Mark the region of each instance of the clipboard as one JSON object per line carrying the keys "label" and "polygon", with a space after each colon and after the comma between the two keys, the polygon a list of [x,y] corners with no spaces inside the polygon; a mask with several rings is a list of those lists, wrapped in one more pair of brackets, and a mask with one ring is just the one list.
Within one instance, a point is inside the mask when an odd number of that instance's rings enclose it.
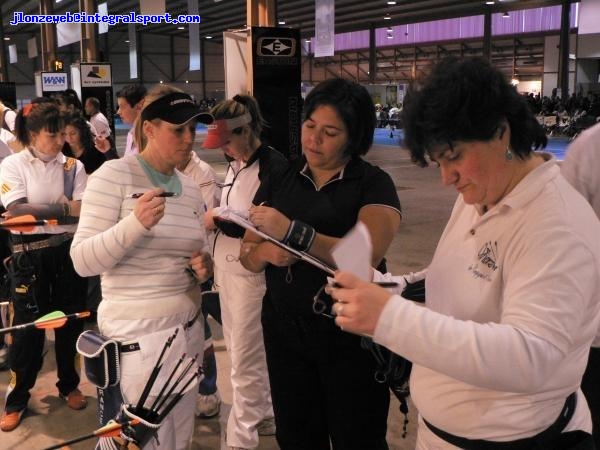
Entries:
{"label": "clipboard", "polygon": [[256,234],[271,243],[291,253],[296,257],[320,269],[333,276],[335,272],[335,268],[306,252],[297,250],[289,246],[269,235],[257,229],[248,218],[247,213],[235,210],[226,206],[222,206],[213,209],[213,214],[224,220],[230,221]]}

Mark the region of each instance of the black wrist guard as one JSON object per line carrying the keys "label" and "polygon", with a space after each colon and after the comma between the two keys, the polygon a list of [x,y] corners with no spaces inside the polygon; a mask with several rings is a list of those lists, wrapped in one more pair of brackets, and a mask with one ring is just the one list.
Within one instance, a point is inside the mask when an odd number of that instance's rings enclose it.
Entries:
{"label": "black wrist guard", "polygon": [[311,226],[299,220],[293,220],[284,238],[283,243],[299,251],[307,251],[310,247],[315,239],[316,233],[315,229]]}

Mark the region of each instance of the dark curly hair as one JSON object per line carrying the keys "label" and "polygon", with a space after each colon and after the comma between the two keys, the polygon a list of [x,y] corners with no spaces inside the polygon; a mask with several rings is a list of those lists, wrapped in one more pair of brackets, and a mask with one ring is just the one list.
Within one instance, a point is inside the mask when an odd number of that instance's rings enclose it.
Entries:
{"label": "dark curly hair", "polygon": [[376,117],[374,104],[366,88],[354,82],[340,78],[333,78],[322,82],[309,92],[305,100],[303,108],[303,122],[310,117],[317,107],[326,105],[332,107],[337,111],[345,125],[348,132],[348,142],[344,151],[344,156],[352,156],[365,155],[371,147],[376,123]]}
{"label": "dark curly hair", "polygon": [[510,148],[519,159],[526,159],[533,150],[547,146],[547,138],[543,129],[532,113],[527,102],[506,79],[503,74],[483,58],[465,58],[449,57],[442,60],[434,67],[433,71],[421,86],[413,85],[409,90],[405,99],[402,115],[404,126],[404,143],[411,153],[412,160],[423,167],[427,165],[425,154],[440,144],[451,144],[457,141],[489,141],[507,122],[511,129]]}
{"label": "dark curly hair", "polygon": [[[88,123],[82,115],[77,113],[72,114],[65,116],[65,126],[70,125],[76,128],[79,132],[80,136],[80,140],[86,152],[95,148],[94,143],[94,139],[92,134]],[[69,146],[69,144],[65,142],[65,146]]]}

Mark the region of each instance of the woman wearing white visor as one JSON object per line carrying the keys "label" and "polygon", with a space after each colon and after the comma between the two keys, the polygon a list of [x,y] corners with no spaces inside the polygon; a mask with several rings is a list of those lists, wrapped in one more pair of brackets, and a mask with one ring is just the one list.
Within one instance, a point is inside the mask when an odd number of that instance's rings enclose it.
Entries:
{"label": "woman wearing white visor", "polygon": [[[233,391],[233,401],[227,427],[227,448],[232,449],[249,449],[258,447],[259,435],[273,435],[275,430],[264,348],[261,320],[262,301],[266,287],[264,273],[253,273],[245,269],[239,262],[240,243],[245,230],[233,224],[215,219],[217,230],[214,248],[215,274],[215,284],[220,296],[224,337],[231,359],[231,379]],[[265,124],[255,98],[244,95],[236,95],[233,99],[223,100],[210,111],[216,120],[208,126],[208,135],[202,147],[212,149],[221,148],[229,162],[220,204],[236,210],[248,210],[261,181],[288,165],[282,154],[262,142],[261,133]]]}

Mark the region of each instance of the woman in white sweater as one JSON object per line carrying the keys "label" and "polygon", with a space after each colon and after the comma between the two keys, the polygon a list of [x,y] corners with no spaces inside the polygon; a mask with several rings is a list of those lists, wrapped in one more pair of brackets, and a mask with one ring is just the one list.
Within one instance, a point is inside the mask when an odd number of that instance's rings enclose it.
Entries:
{"label": "woman in white sweater", "polygon": [[[167,353],[163,368],[146,403],[151,405],[175,363],[183,354],[194,355],[203,347],[203,321],[196,321],[201,299],[199,283],[213,274],[203,220],[205,207],[200,188],[189,178],[175,168],[188,157],[194,140],[196,121],[201,115],[189,95],[163,84],[149,93],[136,126],[137,139],[143,151],[139,154],[107,162],[93,174],[84,195],[80,223],[70,251],[77,271],[84,276],[101,274],[103,298],[98,309],[98,326],[102,334],[121,343],[121,376],[120,389],[99,390],[99,416],[102,424],[114,417],[122,403],[135,405],[167,339],[178,328],[178,335]],[[194,420],[195,386],[191,385],[175,408],[164,418],[155,439],[150,439],[142,448],[186,449],[193,434]],[[210,115],[202,115],[202,120],[211,121]]]}

